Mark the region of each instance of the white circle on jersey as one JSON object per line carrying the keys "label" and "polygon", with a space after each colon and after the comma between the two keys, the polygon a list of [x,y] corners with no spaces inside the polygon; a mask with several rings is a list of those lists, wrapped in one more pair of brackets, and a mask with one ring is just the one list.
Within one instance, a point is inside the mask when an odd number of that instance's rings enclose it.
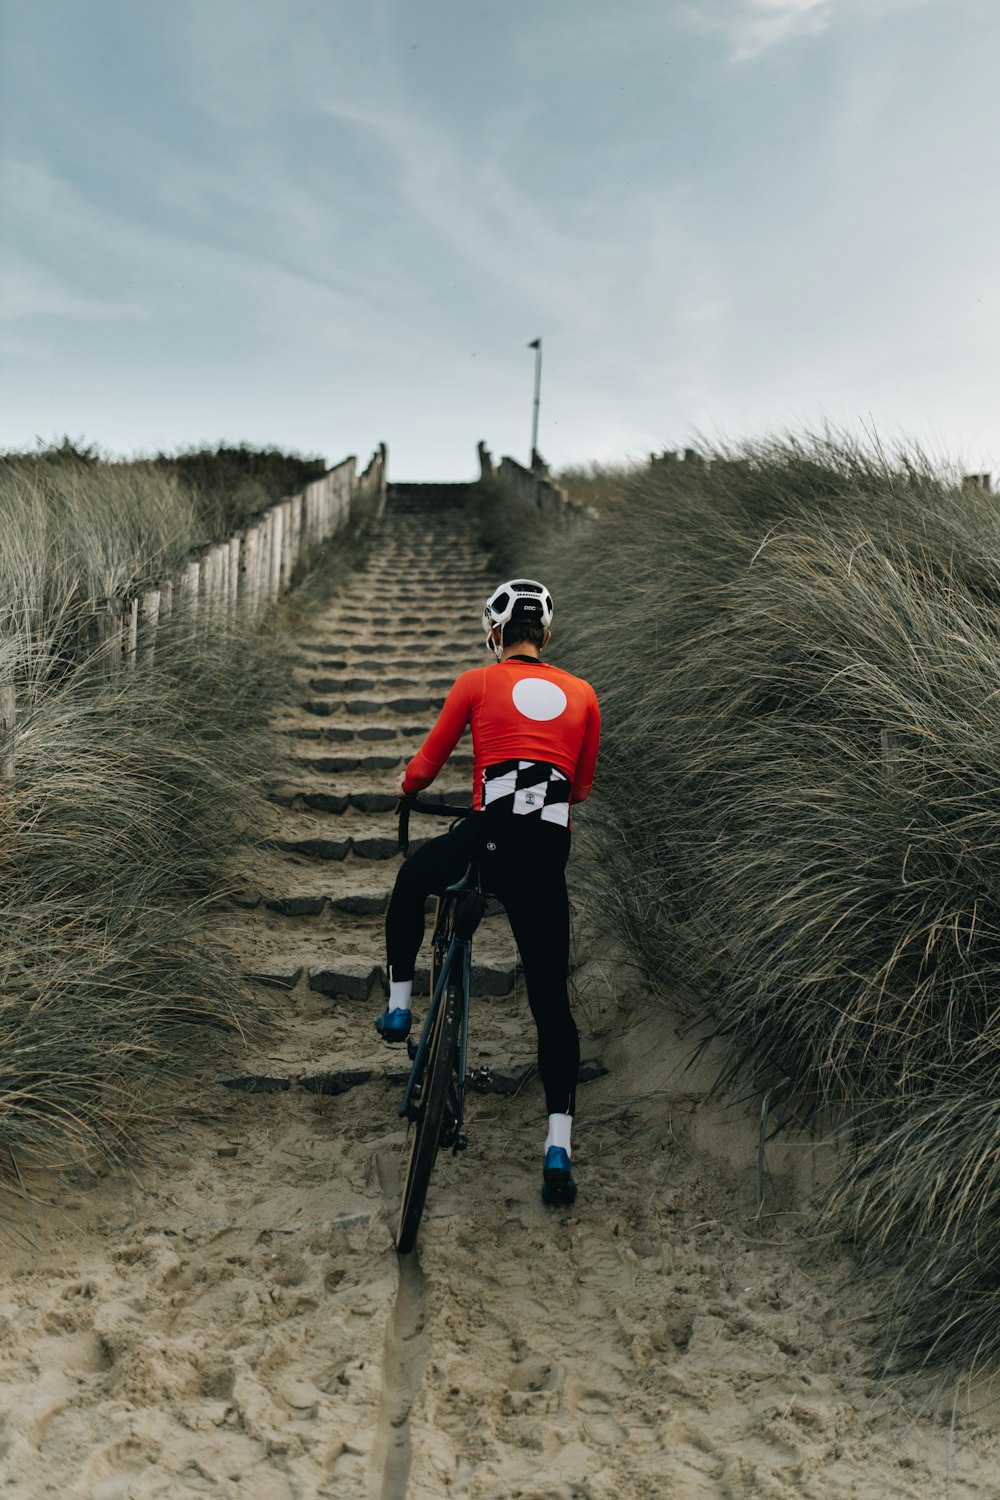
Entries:
{"label": "white circle on jersey", "polygon": [[566,695],[560,687],[551,681],[534,677],[526,677],[518,680],[513,687],[512,694],[514,705],[523,716],[536,721],[545,721],[554,719],[563,713],[567,705]]}

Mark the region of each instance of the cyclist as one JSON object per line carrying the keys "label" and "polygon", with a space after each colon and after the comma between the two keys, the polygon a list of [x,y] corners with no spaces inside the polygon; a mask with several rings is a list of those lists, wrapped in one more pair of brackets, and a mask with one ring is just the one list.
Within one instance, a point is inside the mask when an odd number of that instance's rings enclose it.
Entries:
{"label": "cyclist", "polygon": [[544,1154],[542,1197],[549,1204],[572,1204],[577,1191],[571,1168],[571,1135],[579,1061],[579,1038],[568,999],[569,906],[564,872],[570,848],[570,805],[587,799],[592,789],[600,732],[600,713],[594,689],[587,682],[540,660],[549,639],[554,606],[545,585],[530,579],[501,584],[488,598],[481,618],[487,644],[498,660],[491,666],[462,673],[451,688],[435,725],[396,783],[399,795],[414,794],[434,781],[465,729],[471,725],[474,756],[473,813],[448,833],[427,842],[400,866],[385,922],[390,1000],[375,1026],[386,1041],[404,1041],[411,1028],[411,993],[416,957],[423,937],[425,899],[458,880],[474,858],[480,862],[484,887],[503,901],[521,957],[529,1003],[538,1032],[538,1064],[549,1120]]}

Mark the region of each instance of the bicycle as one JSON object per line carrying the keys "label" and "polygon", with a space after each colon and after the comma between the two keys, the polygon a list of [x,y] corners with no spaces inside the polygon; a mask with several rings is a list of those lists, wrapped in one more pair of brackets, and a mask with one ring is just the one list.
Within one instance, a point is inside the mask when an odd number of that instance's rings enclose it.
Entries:
{"label": "bicycle", "polygon": [[[439,895],[431,942],[430,1006],[417,1043],[406,1040],[412,1065],[398,1113],[410,1122],[411,1138],[396,1237],[397,1252],[403,1256],[414,1249],[432,1171],[440,1147],[450,1147],[454,1156],[467,1148],[463,1127],[466,1086],[489,1082],[486,1068],[469,1079],[466,1069],[467,1061],[472,938],[485,912],[487,894],[482,889],[479,865],[473,860],[462,878]],[[407,853],[409,816],[412,811],[464,820],[472,809],[404,797],[398,810],[400,851]]]}

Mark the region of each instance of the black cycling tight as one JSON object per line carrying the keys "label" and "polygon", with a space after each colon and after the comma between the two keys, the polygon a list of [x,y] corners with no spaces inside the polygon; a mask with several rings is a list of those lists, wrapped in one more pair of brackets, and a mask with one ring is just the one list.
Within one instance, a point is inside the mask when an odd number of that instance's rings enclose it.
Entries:
{"label": "black cycling tight", "polygon": [[529,1002],[538,1033],[538,1065],[548,1113],[574,1114],[580,1040],[569,1006],[567,987],[569,960],[569,907],[564,873],[570,846],[570,829],[529,816],[486,812],[474,813],[446,835],[433,839],[409,856],[400,868],[386,917],[386,946],[392,979],[411,979],[424,931],[424,904],[429,893],[439,894],[462,876],[471,860],[479,858],[484,887],[503,902],[521,958]]}

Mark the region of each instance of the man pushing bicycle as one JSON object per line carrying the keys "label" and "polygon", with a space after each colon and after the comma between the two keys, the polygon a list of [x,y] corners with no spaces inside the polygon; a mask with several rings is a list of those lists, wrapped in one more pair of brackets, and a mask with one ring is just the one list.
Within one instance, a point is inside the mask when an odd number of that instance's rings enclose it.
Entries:
{"label": "man pushing bicycle", "polygon": [[530,1007],[538,1032],[538,1065],[548,1112],[542,1187],[543,1202],[572,1204],[577,1191],[571,1168],[571,1134],[579,1060],[579,1038],[568,1000],[569,910],[565,873],[570,845],[570,805],[587,799],[592,789],[600,735],[600,709],[591,684],[540,659],[549,639],[554,607],[548,590],[535,580],[517,580],[500,585],[485,603],[482,622],[487,644],[497,658],[495,665],[462,673],[451,688],[435,725],[396,783],[400,795],[413,795],[433,782],[467,727],[471,726],[474,756],[473,813],[458,826],[421,846],[399,868],[385,923],[390,1000],[375,1026],[387,1042],[404,1041],[411,1028],[411,995],[416,958],[424,933],[424,902],[459,879],[471,861],[479,861],[484,887],[503,901],[520,955]]}

